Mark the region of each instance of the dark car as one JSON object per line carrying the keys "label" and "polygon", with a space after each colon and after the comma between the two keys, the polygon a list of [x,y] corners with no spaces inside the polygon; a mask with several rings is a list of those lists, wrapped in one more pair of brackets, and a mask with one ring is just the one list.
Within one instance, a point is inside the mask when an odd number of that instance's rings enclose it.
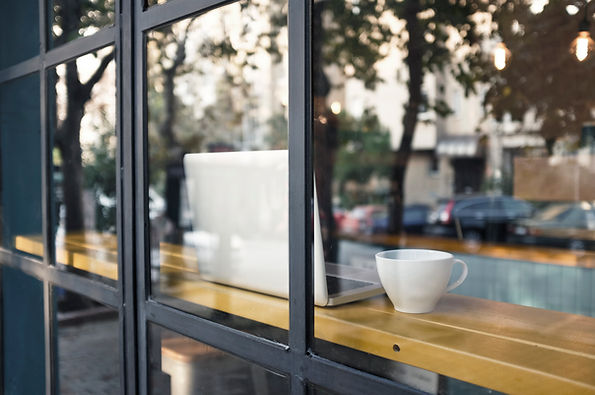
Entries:
{"label": "dark car", "polygon": [[403,229],[408,233],[422,233],[427,225],[431,210],[431,206],[424,204],[413,204],[405,206],[403,214]]}
{"label": "dark car", "polygon": [[498,241],[505,241],[507,225],[517,220],[531,217],[534,211],[533,205],[528,202],[508,196],[475,196],[473,197],[462,197],[449,199],[445,201],[441,201],[436,209],[430,215],[430,222],[432,226],[428,229],[428,233],[446,236],[452,236],[467,239]]}
{"label": "dark car", "polygon": [[595,203],[585,201],[574,203],[556,203],[550,204],[538,211],[532,218],[518,221],[509,227],[510,234],[509,239],[513,242],[525,244],[531,244],[567,248],[576,250],[595,249]]}
{"label": "dark car", "polygon": [[[407,205],[403,208],[403,230],[407,233],[422,233],[425,227],[428,223],[428,217],[431,209],[430,206],[423,204],[413,204]],[[387,209],[372,211],[369,227],[365,229],[366,233],[383,233],[387,232],[389,224],[389,213]]]}

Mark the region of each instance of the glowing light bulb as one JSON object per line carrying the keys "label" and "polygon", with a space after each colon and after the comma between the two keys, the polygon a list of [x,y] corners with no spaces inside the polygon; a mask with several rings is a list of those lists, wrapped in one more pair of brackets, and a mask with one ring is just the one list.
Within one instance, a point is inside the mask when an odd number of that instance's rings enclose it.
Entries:
{"label": "glowing light bulb", "polygon": [[589,56],[593,48],[593,41],[588,31],[579,31],[577,38],[575,39],[571,48],[577,59],[582,62]]}
{"label": "glowing light bulb", "polygon": [[576,5],[571,4],[566,6],[566,11],[569,15],[573,16],[577,14],[580,10]]}
{"label": "glowing light bulb", "polygon": [[331,104],[330,108],[333,114],[337,115],[341,112],[342,108],[341,103],[337,101],[336,101]]}
{"label": "glowing light bulb", "polygon": [[494,64],[497,70],[503,70],[507,65],[507,61],[510,55],[510,51],[507,48],[504,43],[498,43],[496,47],[493,52],[493,56]]}

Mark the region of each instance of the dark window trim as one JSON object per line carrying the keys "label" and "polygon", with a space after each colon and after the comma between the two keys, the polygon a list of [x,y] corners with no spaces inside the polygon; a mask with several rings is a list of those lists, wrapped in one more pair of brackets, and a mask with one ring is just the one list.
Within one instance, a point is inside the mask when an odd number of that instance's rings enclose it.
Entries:
{"label": "dark window trim", "polygon": [[68,272],[56,267],[46,265],[38,258],[11,252],[5,249],[0,249],[0,264],[21,270],[24,273],[34,277],[43,282],[48,282],[52,285],[67,289],[71,291],[83,294],[101,303],[113,308],[118,309],[120,303],[117,290],[98,279],[84,277],[72,272]]}
{"label": "dark window trim", "polygon": [[47,52],[43,58],[45,67],[49,68],[69,61],[91,52],[116,43],[116,39],[118,34],[118,26],[116,21],[116,25],[103,28],[91,36],[83,37],[66,43]]}
{"label": "dark window trim", "polygon": [[148,187],[144,186],[148,178],[148,170],[146,164],[148,160],[146,135],[147,101],[145,93],[146,79],[144,72],[146,68],[146,41],[144,33],[139,27],[143,4],[139,1],[134,1],[130,17],[133,27],[131,32],[134,58],[131,62],[131,77],[130,83],[134,93],[133,114],[131,118],[133,138],[130,155],[133,159],[132,178],[134,188],[129,195],[130,204],[134,209],[135,216],[127,231],[135,234],[134,255],[135,268],[130,261],[130,267],[136,275],[135,287],[136,325],[137,358],[138,362],[136,369],[137,373],[137,391],[141,394],[148,394],[150,377],[148,357],[149,343],[147,313],[145,304],[149,297],[150,283],[150,267],[148,271],[145,265],[150,264],[150,244],[147,239],[148,229],[151,224],[146,224],[144,219],[148,217]]}
{"label": "dark window trim", "polygon": [[39,55],[29,59],[8,67],[0,71],[0,84],[23,77],[34,73],[39,72],[41,59]]}
{"label": "dark window trim", "polygon": [[135,270],[135,255],[134,242],[136,238],[134,216],[130,217],[129,213],[134,213],[135,205],[135,198],[133,186],[135,178],[134,155],[135,150],[134,141],[134,118],[132,109],[135,103],[134,89],[135,85],[134,76],[135,62],[130,54],[134,53],[133,31],[134,15],[134,4],[130,1],[116,1],[117,35],[116,65],[117,69],[117,124],[116,129],[118,145],[116,160],[120,170],[117,175],[117,216],[118,242],[118,286],[121,306],[120,315],[120,355],[123,372],[120,376],[122,392],[129,394],[138,394],[138,351],[142,345],[147,345],[146,340],[139,342],[136,337],[138,324],[136,312],[138,304],[135,292],[137,281]]}
{"label": "dark window trim", "polygon": [[288,346],[210,321],[206,319],[166,306],[154,301],[147,301],[145,305],[147,321],[175,331],[181,334],[212,346],[244,359],[251,361],[280,373],[286,373],[290,371],[291,363]]}
{"label": "dark window trim", "polygon": [[220,7],[224,5],[236,2],[237,0],[170,0],[163,4],[152,6],[143,11],[139,6],[137,13],[137,18],[138,28],[142,31],[153,29],[162,25],[168,24],[187,17],[194,14],[198,14],[206,12],[211,9]]}

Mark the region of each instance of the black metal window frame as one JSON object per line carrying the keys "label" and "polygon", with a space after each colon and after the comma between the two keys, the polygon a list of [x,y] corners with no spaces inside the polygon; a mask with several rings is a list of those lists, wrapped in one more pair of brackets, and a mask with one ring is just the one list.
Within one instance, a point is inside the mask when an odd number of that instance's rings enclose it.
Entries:
{"label": "black metal window frame", "polygon": [[[311,240],[312,153],[311,32],[311,0],[288,0],[289,70],[289,96],[290,284],[290,328],[288,345],[281,344],[207,320],[157,302],[150,296],[150,261],[148,235],[146,99],[146,33],[151,29],[234,2],[227,0],[175,0],[149,7],[141,0],[116,0],[114,25],[100,30],[91,36],[80,38],[59,47],[48,50],[47,0],[38,0],[39,12],[40,52],[37,56],[0,70],[0,84],[35,73],[40,76],[40,97],[42,184],[42,202],[44,253],[43,259],[26,256],[0,248],[0,264],[16,268],[42,281],[44,290],[44,316],[46,359],[46,394],[58,394],[54,335],[53,286],[59,287],[82,294],[119,311],[120,377],[122,392],[128,394],[149,394],[148,338],[147,325],[154,323],[289,377],[291,395],[308,393],[310,384],[335,392],[347,394],[376,393],[419,393],[409,387],[317,356],[312,351],[314,321]],[[116,48],[117,156],[117,189],[118,279],[115,288],[93,278],[88,278],[56,268],[51,221],[51,149],[48,136],[48,113],[47,70],[57,65],[112,44]]]}

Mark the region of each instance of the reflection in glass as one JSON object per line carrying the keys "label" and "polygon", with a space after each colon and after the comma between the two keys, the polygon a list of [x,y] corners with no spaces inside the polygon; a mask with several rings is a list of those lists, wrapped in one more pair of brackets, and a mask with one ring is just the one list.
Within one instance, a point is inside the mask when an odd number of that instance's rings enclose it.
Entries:
{"label": "reflection in glass", "polygon": [[8,82],[0,85],[0,195],[1,219],[0,238],[2,242],[2,247],[41,257],[43,253],[42,232],[42,199],[41,182],[42,178],[40,118],[39,83],[39,74],[34,74],[29,76]]}
{"label": "reflection in glass", "polygon": [[150,332],[149,354],[151,393],[156,395],[168,393],[172,395],[207,394],[283,394],[289,392],[289,384],[286,377],[241,359],[205,344],[162,328],[156,325],[151,324],[149,328]]}
{"label": "reflection in glass", "polygon": [[[287,300],[258,294],[238,288],[268,293],[270,286],[281,288],[273,291],[275,295],[286,294],[288,281],[287,190],[287,152],[282,150],[287,148],[287,35],[284,2],[239,2],[152,31],[147,35],[149,188],[149,215],[151,223],[151,257],[153,292],[162,299],[181,308],[269,338],[284,341],[288,324]],[[210,153],[209,158],[189,154]]]}
{"label": "reflection in glass", "polygon": [[[440,391],[455,393],[470,381],[505,393],[520,390],[489,378],[489,368],[483,369],[466,360],[460,372],[448,365],[432,366],[431,358],[411,358],[411,353],[430,345],[434,362],[443,346],[460,355],[493,355],[488,343],[463,336],[468,348],[445,341],[458,337],[446,327],[450,324],[467,331],[494,333],[496,327],[515,343],[500,346],[507,351],[498,356],[515,366],[527,367],[510,350],[517,345],[518,328],[523,327],[530,342],[547,348],[550,341],[564,342],[563,350],[586,349],[568,333],[576,329],[582,338],[591,332],[595,310],[593,291],[595,284],[595,190],[592,182],[595,171],[595,89],[595,63],[589,59],[579,63],[569,49],[581,16],[568,16],[561,2],[516,2],[507,10],[475,1],[470,8],[454,2],[438,7],[431,3],[408,2],[370,6],[334,0],[314,2],[312,36],[314,135],[313,156],[326,260],[374,270],[376,251],[397,248],[424,248],[448,251],[467,263],[470,275],[460,287],[442,298],[433,314],[416,315],[396,313],[387,297],[377,297],[336,309],[317,309],[315,321],[316,353],[353,366],[359,362],[353,355],[362,351],[385,359],[355,366],[405,383],[405,379],[380,369],[400,361],[431,371],[439,369],[449,377],[440,382]],[[500,41],[512,52],[505,68],[498,71],[490,54]],[[574,324],[567,327],[544,327],[545,323],[572,320]],[[565,382],[568,372],[557,372],[562,390],[571,391]],[[547,371],[547,366],[538,364],[530,368]],[[589,382],[586,374],[576,380]],[[566,358],[566,350],[555,358]],[[481,323],[471,317],[484,317]]]}
{"label": "reflection in glass", "polygon": [[19,270],[2,265],[1,270],[2,324],[2,346],[3,368],[3,387],[0,392],[7,395],[30,394],[40,394],[45,392],[45,346],[44,323],[43,282],[24,274]]}
{"label": "reflection in glass", "polygon": [[54,286],[53,292],[57,324],[55,343],[56,341],[59,393],[65,395],[69,394],[98,393],[112,394],[120,393],[119,321],[117,311],[106,307],[84,296]]}
{"label": "reflection in glass", "polygon": [[85,1],[71,0],[48,0],[48,11],[51,17],[51,22],[49,25],[48,40],[50,48],[56,47],[80,37],[88,36],[95,33],[103,27],[109,26],[114,24],[114,0],[89,0]]}
{"label": "reflection in glass", "polygon": [[117,139],[115,129],[116,110],[115,99],[115,80],[114,47],[109,47],[79,58],[48,71],[49,88],[53,99],[50,103],[51,128],[53,141],[52,159],[53,167],[54,216],[56,251],[56,261],[70,270],[80,270],[112,280],[117,279],[116,200],[116,171],[115,167]]}
{"label": "reflection in glass", "polygon": [[0,68],[10,66],[39,54],[39,27],[37,22],[39,17],[39,1],[35,0],[23,0],[21,1],[6,1],[0,2]]}

